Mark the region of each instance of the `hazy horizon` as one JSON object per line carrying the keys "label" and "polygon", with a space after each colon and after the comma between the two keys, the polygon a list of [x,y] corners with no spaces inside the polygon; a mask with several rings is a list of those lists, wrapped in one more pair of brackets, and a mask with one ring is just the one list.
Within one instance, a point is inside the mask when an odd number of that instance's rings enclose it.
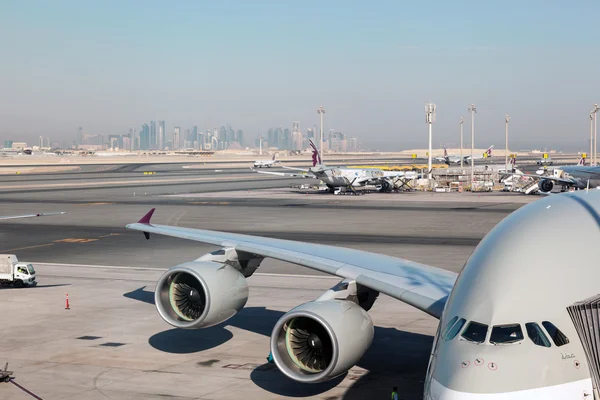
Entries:
{"label": "hazy horizon", "polygon": [[292,3],[275,1],[164,2],[156,1],[51,2],[7,0],[0,4],[0,39],[5,57],[0,66],[0,138],[36,142],[40,134],[58,141],[74,139],[78,125],[88,134],[122,134],[151,120],[165,120],[168,136],[176,125],[185,129],[195,125],[203,131],[229,124],[235,129],[242,129],[249,145],[260,131],[264,136],[270,127],[290,127],[297,119],[303,131],[318,124],[317,107],[325,106],[325,131],[332,129],[357,137],[368,148],[391,150],[428,147],[423,105],[430,100],[438,106],[432,145],[459,143],[459,119],[464,116],[465,145],[470,143],[469,103],[477,104],[475,147],[504,147],[504,114],[510,114],[511,148],[589,149],[589,113],[594,103],[600,103],[600,84],[594,73],[600,61],[595,29],[600,9],[598,2],[508,1],[500,3],[450,2],[381,1],[373,4],[342,1]]}

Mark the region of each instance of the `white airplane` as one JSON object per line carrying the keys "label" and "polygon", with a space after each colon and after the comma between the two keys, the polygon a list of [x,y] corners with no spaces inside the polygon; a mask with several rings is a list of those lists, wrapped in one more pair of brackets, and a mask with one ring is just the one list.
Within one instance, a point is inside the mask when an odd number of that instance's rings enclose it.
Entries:
{"label": "white airplane", "polygon": [[309,178],[318,179],[323,182],[333,191],[337,188],[346,188],[353,192],[355,187],[359,187],[367,185],[377,185],[381,191],[386,192],[392,190],[401,179],[405,178],[410,179],[418,177],[418,173],[410,171],[406,172],[402,171],[385,171],[378,169],[362,169],[331,167],[324,165],[320,154],[312,140],[308,140],[312,150],[312,159],[313,167],[308,169],[282,166],[282,168],[299,171],[303,173],[293,173],[277,172],[257,171],[255,172],[266,174],[299,178]]}
{"label": "white airplane", "polygon": [[[448,155],[446,147],[444,146],[444,157],[436,157],[435,160],[437,161],[446,163],[447,165],[456,164],[460,164],[462,158],[458,155]],[[463,155],[462,160],[463,158],[463,164],[469,164],[471,160],[476,160],[485,158],[492,157],[492,153],[494,146],[493,144],[485,151],[483,155],[474,155],[471,159],[471,155]]]}
{"label": "white airplane", "polygon": [[548,175],[545,169],[536,171],[536,175],[528,174],[522,174],[520,175],[539,180],[538,181],[539,190],[543,193],[547,193],[551,192],[555,184],[562,186],[564,191],[568,188],[573,188],[581,190],[587,188],[600,186],[600,166],[585,166],[585,158],[581,157],[577,165],[565,166],[556,167],[553,172],[554,175]]}
{"label": "white airplane", "polygon": [[268,167],[269,168],[279,162],[279,161],[276,160],[277,154],[274,154],[271,160],[258,160],[254,162],[254,166],[255,168],[259,168]]}
{"label": "white airplane", "polygon": [[595,263],[573,259],[590,252],[600,242],[600,192],[592,191],[549,196],[520,208],[502,221],[486,235],[469,258],[459,275],[442,269],[380,254],[332,246],[172,226],[152,224],[153,208],[138,223],[128,224],[127,228],[142,231],[148,240],[153,233],[216,245],[221,249],[169,269],[156,284],[155,303],[160,316],[175,328],[198,329],[220,324],[245,306],[249,292],[246,278],[252,275],[266,256],[341,277],[340,282],[313,301],[297,306],[281,317],[273,328],[270,349],[276,366],[292,380],[307,383],[327,381],[349,370],[367,351],[373,339],[374,326],[367,312],[382,292],[440,320],[433,344],[424,386],[424,400],[457,400],[592,399],[592,382],[585,348],[566,307],[599,293],[600,271]]}

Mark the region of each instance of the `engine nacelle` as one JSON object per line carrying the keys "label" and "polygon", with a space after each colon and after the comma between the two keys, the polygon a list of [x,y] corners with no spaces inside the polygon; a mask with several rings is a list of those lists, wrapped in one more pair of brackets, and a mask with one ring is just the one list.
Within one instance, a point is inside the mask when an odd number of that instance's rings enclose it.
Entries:
{"label": "engine nacelle", "polygon": [[247,302],[249,291],[246,280],[240,271],[229,265],[213,262],[202,262],[196,261],[181,264],[170,269],[158,280],[155,292],[155,302],[158,312],[166,322],[178,328],[197,329],[213,326],[225,321],[235,315]]}
{"label": "engine nacelle", "polygon": [[374,332],[373,324],[367,312],[354,302],[343,300],[327,300],[306,303],[295,308],[284,315],[274,327],[271,339],[271,350],[275,363],[284,374],[295,381],[309,383],[322,382],[332,379],[348,370],[357,363],[372,343]]}
{"label": "engine nacelle", "polygon": [[553,189],[553,185],[554,185],[552,181],[547,179],[541,179],[539,182],[538,186],[541,191],[544,192],[549,192]]}

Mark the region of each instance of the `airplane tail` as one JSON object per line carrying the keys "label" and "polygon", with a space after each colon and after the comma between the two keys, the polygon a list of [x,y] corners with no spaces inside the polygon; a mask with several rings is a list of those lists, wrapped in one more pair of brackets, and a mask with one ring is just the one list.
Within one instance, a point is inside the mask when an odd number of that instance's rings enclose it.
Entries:
{"label": "airplane tail", "polygon": [[580,166],[585,166],[586,159],[582,156],[579,161],[577,165]]}
{"label": "airplane tail", "polygon": [[511,158],[510,159],[510,164],[514,167],[516,163],[516,159],[517,158],[513,157]]}
{"label": "airplane tail", "polygon": [[317,165],[321,165],[322,163],[322,161],[321,156],[317,148],[314,143],[311,139],[309,139],[309,143],[312,149],[312,159],[313,167],[315,167]]}
{"label": "airplane tail", "polygon": [[494,147],[494,145],[492,145],[486,150],[487,156],[487,157],[491,157],[492,156],[492,152]]}
{"label": "airplane tail", "polygon": [[447,158],[448,156],[447,150],[445,145],[444,147],[443,145],[444,154],[444,158]]}
{"label": "airplane tail", "polygon": [[272,158],[272,161],[276,161],[277,153],[275,153]]}

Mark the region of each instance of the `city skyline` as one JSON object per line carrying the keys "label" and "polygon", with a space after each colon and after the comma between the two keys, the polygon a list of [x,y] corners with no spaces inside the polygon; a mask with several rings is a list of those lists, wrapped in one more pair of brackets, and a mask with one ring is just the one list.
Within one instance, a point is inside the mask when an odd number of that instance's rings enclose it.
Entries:
{"label": "city skyline", "polygon": [[460,117],[467,117],[467,104],[478,104],[476,145],[503,143],[504,115],[511,114],[511,144],[521,148],[551,148],[586,150],[590,106],[600,102],[600,83],[591,73],[600,60],[594,27],[600,4],[587,0],[574,3],[533,0],[529,2],[506,1],[501,8],[494,3],[430,2],[426,13],[419,2],[346,3],[341,1],[293,3],[270,1],[181,2],[177,6],[149,1],[142,7],[135,1],[105,1],[93,8],[76,1],[52,2],[7,0],[0,5],[0,29],[7,61],[0,66],[2,93],[0,97],[0,138],[36,142],[40,136],[68,140],[77,126],[105,135],[126,134],[129,126],[140,130],[140,121],[163,120],[180,127],[220,127],[223,120],[245,132],[248,140],[274,126],[286,127],[298,119],[306,127],[319,124],[315,109],[321,104],[326,107],[325,130],[333,129],[361,139],[365,147],[397,150],[427,146],[427,128],[420,109],[429,100],[439,107],[433,131],[434,144],[457,142]]}

